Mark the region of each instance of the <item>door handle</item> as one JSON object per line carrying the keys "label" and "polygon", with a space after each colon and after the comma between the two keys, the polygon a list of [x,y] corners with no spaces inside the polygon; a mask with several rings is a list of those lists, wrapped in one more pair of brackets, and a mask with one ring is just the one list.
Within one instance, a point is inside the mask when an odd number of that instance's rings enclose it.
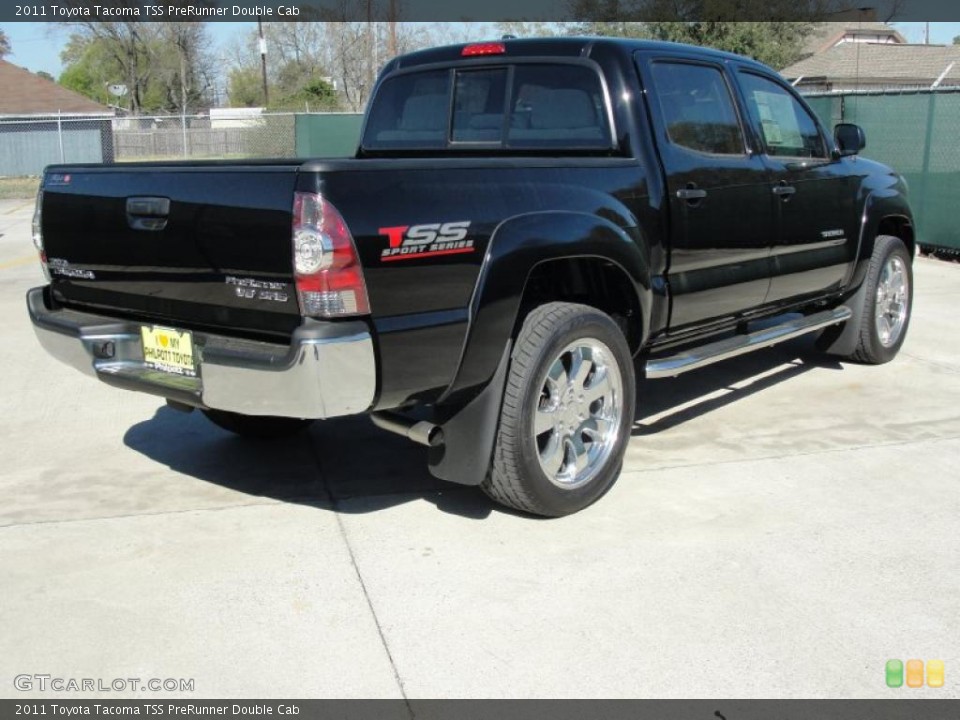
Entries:
{"label": "door handle", "polygon": [[170,210],[170,199],[162,197],[131,197],[126,199],[126,209],[128,225],[134,230],[161,231],[166,227]]}
{"label": "door handle", "polygon": [[131,215],[137,216],[158,217],[165,217],[169,215],[170,207],[170,199],[163,197],[129,197],[126,201],[126,212]]}
{"label": "door handle", "polygon": [[690,204],[697,204],[707,196],[707,191],[699,188],[689,186],[686,188],[678,190],[676,194],[679,199],[685,200]]}
{"label": "door handle", "polygon": [[789,186],[782,182],[773,188],[773,193],[785,201],[795,194],[796,194],[796,188],[792,186]]}

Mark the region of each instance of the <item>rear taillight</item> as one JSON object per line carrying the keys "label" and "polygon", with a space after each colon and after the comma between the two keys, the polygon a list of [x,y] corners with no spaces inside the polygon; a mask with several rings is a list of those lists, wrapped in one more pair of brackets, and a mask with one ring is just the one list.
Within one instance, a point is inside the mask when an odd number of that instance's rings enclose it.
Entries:
{"label": "rear taillight", "polygon": [[38,190],[35,206],[35,210],[32,221],[32,237],[33,243],[38,251],[43,273],[47,281],[51,281],[51,277],[47,261],[43,240],[41,216],[42,212],[43,190]]}
{"label": "rear taillight", "polygon": [[295,280],[301,313],[306,316],[329,318],[368,314],[370,310],[362,269],[353,239],[342,217],[335,207],[319,194],[297,192],[295,196],[293,212],[293,247]]}

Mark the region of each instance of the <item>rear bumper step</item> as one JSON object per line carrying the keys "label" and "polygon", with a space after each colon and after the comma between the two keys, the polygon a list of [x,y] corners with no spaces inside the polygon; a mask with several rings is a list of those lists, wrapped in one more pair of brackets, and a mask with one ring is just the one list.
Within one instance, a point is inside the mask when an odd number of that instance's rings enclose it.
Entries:
{"label": "rear bumper step", "polygon": [[197,377],[170,374],[148,367],[144,362],[139,323],[50,307],[43,288],[34,288],[27,293],[28,308],[38,340],[51,356],[112,386],[158,395],[186,405],[248,414],[318,419],[362,413],[374,403],[376,388],[376,372],[373,342],[365,322],[310,323],[295,330],[290,346],[197,333]]}
{"label": "rear bumper step", "polygon": [[844,322],[852,316],[852,311],[845,305],[833,309],[816,313],[798,318],[748,334],[735,336],[673,355],[649,360],[646,364],[646,378],[651,379],[673,377],[708,365],[780,343],[824,328]]}

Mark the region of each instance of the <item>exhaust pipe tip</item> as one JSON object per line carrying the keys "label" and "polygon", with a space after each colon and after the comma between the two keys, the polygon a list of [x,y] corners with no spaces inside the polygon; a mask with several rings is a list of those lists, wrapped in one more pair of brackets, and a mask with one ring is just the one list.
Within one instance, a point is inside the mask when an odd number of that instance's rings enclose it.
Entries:
{"label": "exhaust pipe tip", "polygon": [[420,421],[409,428],[406,434],[410,439],[419,444],[429,447],[435,447],[443,444],[443,431],[440,426],[424,421]]}
{"label": "exhaust pipe tip", "polygon": [[436,447],[444,443],[444,434],[441,426],[425,421],[415,421],[394,413],[382,412],[380,413],[372,413],[370,417],[374,424],[384,430],[404,436],[418,444],[428,447]]}

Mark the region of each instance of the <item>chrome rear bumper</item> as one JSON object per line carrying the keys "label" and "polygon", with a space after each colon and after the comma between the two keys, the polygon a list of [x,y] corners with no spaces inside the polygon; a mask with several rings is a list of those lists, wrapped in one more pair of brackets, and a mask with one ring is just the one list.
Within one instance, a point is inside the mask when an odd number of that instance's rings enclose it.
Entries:
{"label": "chrome rear bumper", "polygon": [[266,415],[318,419],[362,413],[372,406],[376,391],[376,365],[372,339],[366,324],[359,321],[338,323],[308,322],[296,330],[289,346],[194,332],[197,377],[180,376],[152,369],[144,364],[139,323],[50,306],[44,288],[34,288],[27,293],[28,310],[39,342],[53,357],[112,386],[153,394],[197,407],[229,411],[249,415]]}

